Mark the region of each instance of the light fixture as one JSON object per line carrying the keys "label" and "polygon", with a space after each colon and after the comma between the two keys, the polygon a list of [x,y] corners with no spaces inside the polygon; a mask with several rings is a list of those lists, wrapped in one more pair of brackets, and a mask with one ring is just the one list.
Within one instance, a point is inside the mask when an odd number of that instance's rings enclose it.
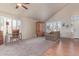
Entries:
{"label": "light fixture", "polygon": [[17,6],[21,7],[22,6],[21,3],[17,3]]}

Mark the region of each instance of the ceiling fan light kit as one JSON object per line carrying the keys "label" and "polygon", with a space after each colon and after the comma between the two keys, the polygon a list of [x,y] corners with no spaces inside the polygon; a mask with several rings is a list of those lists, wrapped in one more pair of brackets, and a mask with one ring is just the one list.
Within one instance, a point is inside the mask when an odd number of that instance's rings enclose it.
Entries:
{"label": "ceiling fan light kit", "polygon": [[19,3],[18,2],[17,6],[21,7],[21,4]]}

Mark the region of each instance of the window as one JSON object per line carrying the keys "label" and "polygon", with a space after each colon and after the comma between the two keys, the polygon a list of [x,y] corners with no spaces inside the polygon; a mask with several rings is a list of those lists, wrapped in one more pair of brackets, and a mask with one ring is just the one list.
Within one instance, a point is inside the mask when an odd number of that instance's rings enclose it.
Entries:
{"label": "window", "polygon": [[55,22],[48,22],[46,25],[46,32],[57,31],[59,31],[62,26],[62,22],[58,21],[53,21]]}
{"label": "window", "polygon": [[[6,35],[6,31],[8,30],[8,34],[12,33],[12,29],[19,29],[21,32],[21,20],[11,18],[11,17],[0,16],[0,30],[3,31],[3,34]],[[8,22],[8,26],[7,27],[6,22]]]}

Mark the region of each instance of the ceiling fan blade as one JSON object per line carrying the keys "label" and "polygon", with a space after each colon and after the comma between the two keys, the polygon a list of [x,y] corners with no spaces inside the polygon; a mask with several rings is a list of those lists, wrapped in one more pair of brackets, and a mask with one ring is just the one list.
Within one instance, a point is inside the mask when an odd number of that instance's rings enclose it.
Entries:
{"label": "ceiling fan blade", "polygon": [[22,5],[23,8],[28,9],[26,6]]}
{"label": "ceiling fan blade", "polygon": [[16,9],[20,6],[16,5]]}

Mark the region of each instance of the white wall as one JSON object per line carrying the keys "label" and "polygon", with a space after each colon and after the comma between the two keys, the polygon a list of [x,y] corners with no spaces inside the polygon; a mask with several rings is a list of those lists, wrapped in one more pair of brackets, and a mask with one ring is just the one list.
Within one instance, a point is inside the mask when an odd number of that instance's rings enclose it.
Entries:
{"label": "white wall", "polygon": [[[61,10],[49,19],[47,22],[55,21],[59,21],[64,22],[68,24],[70,24],[72,22],[71,17],[75,15],[79,15],[79,4],[68,4],[68,6],[67,6]],[[71,34],[71,27],[67,28],[64,28],[60,30],[61,32],[61,37],[72,37]],[[77,27],[79,26],[78,24]]]}

